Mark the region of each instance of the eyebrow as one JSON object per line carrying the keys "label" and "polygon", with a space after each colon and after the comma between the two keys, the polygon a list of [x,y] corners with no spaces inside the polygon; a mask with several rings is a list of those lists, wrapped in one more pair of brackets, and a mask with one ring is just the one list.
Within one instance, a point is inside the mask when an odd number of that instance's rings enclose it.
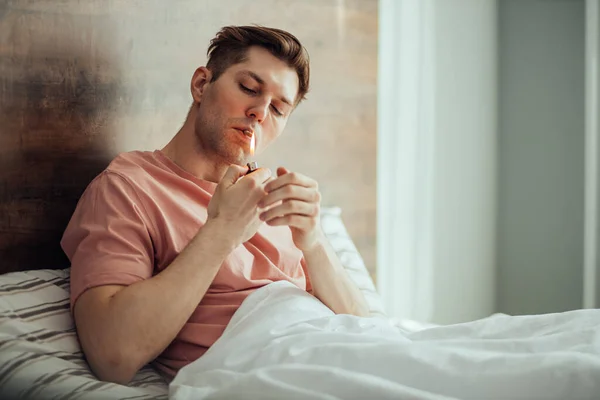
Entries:
{"label": "eyebrow", "polygon": [[[265,85],[265,81],[257,74],[251,71],[242,71],[241,74],[250,76],[252,78],[262,85]],[[283,96],[279,99],[283,102],[291,107],[293,107],[292,102],[285,97]]]}

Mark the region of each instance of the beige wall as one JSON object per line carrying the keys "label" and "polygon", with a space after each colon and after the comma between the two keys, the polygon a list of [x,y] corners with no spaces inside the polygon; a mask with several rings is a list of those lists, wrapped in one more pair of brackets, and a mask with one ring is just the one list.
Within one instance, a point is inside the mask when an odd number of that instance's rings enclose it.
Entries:
{"label": "beige wall", "polygon": [[[256,23],[290,30],[306,45],[312,59],[312,88],[308,99],[293,115],[282,139],[257,160],[270,167],[283,165],[316,178],[320,183],[324,205],[340,205],[348,228],[371,271],[375,270],[376,141],[377,4],[377,0],[223,0],[219,1],[181,0],[160,1],[124,0],[16,0],[0,6],[0,159],[3,167],[0,173],[0,248],[11,264],[10,269],[24,268],[25,259],[35,268],[35,255],[59,264],[58,239],[86,182],[118,151],[161,148],[179,128],[190,105],[189,81],[195,68],[204,63],[208,42],[223,25]],[[71,168],[83,163],[87,168]]]}

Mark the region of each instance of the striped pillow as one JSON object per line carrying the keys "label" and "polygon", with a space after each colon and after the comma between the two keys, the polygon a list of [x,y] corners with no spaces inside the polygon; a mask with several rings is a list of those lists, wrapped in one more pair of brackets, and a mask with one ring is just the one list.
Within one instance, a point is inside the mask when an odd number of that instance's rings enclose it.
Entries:
{"label": "striped pillow", "polygon": [[151,367],[144,367],[128,386],[98,381],[90,370],[79,345],[69,307],[69,270],[39,270],[23,272],[14,272],[0,276],[0,399],[49,399],[53,398],[68,399],[124,399],[128,398],[145,399],[167,399],[168,389],[166,381]]}
{"label": "striped pillow", "polygon": [[321,225],[324,232],[341,262],[353,281],[362,292],[365,297],[370,309],[371,316],[386,316],[382,300],[366,267],[364,262],[353,241],[349,235],[341,217],[342,210],[338,207],[323,207],[321,210]]}

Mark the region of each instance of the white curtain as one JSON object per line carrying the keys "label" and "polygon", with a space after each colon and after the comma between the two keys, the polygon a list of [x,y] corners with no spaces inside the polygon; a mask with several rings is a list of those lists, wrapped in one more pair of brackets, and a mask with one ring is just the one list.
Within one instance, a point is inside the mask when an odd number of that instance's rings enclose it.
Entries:
{"label": "white curtain", "polygon": [[432,256],[434,249],[432,230],[433,169],[434,135],[434,100],[435,78],[434,69],[433,0],[381,0],[379,6],[379,57],[378,128],[378,256],[377,283],[389,316],[426,320],[430,317],[433,298],[432,287]]}
{"label": "white curtain", "polygon": [[390,316],[439,323],[451,323],[487,316],[493,311],[494,292],[496,112],[496,2],[491,0],[380,0],[379,8],[378,177],[378,234],[377,285]]}

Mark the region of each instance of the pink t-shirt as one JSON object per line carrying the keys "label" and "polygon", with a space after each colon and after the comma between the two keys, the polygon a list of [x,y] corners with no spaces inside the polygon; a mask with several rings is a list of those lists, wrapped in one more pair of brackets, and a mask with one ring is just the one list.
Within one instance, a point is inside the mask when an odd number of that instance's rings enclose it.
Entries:
{"label": "pink t-shirt", "polygon": [[[116,157],[107,168],[92,181],[82,196],[62,238],[61,245],[71,262],[71,308],[85,290],[102,285],[129,285],[151,277],[167,267],[184,248],[206,221],[208,204],[217,184],[199,179],[179,167],[158,150],[153,152],[133,152],[123,153]],[[263,224],[256,235],[235,249],[225,260],[206,294],[173,342],[155,361],[157,367],[172,376],[181,368],[200,357],[220,336],[234,313],[246,297],[257,289],[272,282],[286,280],[305,290],[311,290],[301,253],[294,245],[289,227],[273,227]]]}

